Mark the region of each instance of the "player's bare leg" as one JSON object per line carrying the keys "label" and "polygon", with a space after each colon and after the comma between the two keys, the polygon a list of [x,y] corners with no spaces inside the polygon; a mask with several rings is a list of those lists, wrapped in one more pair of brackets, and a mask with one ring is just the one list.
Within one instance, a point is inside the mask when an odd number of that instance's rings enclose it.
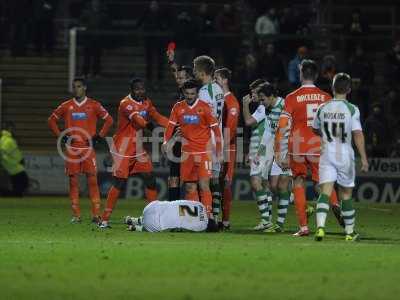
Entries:
{"label": "player's bare leg", "polygon": [[270,176],[269,181],[269,187],[271,192],[275,195],[278,193],[278,188],[279,176]]}
{"label": "player's bare leg", "polygon": [[74,174],[69,176],[69,193],[71,204],[71,205],[73,216],[71,220],[71,223],[80,223],[81,221],[80,201],[79,196],[79,181],[78,174]]}
{"label": "player's bare leg", "polygon": [[180,181],[179,177],[173,176],[169,176],[168,179],[169,197],[169,201],[178,200],[180,199]]}
{"label": "player's bare leg", "polygon": [[188,200],[195,201],[199,201],[199,197],[198,188],[197,182],[185,182],[185,199]]}
{"label": "player's bare leg", "polygon": [[100,220],[100,205],[101,205],[99,189],[97,179],[97,174],[87,174],[87,179],[89,192],[89,196],[91,201],[92,222],[97,224]]}

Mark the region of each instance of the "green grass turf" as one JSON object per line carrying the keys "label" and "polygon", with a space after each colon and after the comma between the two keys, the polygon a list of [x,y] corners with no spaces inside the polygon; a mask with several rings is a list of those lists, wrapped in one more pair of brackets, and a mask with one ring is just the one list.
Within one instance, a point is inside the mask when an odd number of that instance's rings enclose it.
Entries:
{"label": "green grass turf", "polygon": [[[115,221],[111,230],[101,231],[89,223],[87,199],[83,199],[83,224],[70,225],[69,201],[65,198],[29,198],[25,199],[0,199],[0,299],[208,299],[398,299],[400,292],[400,205],[371,204],[357,205],[358,229],[364,238],[358,243],[345,242],[333,216],[329,214],[328,235],[322,243],[314,242],[313,238],[294,238],[288,233],[273,235],[252,232],[249,228],[255,225],[258,220],[255,202],[235,202],[232,215],[233,229],[231,233],[157,233],[127,232],[121,221],[123,215],[139,215],[145,203],[141,201],[120,201],[113,216]],[[296,230],[294,212],[292,205],[288,219],[288,231]]]}

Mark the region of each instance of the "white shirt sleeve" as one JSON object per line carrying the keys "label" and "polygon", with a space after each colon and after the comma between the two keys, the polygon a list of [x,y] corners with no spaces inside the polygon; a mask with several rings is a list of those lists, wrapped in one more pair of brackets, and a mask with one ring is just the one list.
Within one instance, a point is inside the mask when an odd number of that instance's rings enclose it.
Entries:
{"label": "white shirt sleeve", "polygon": [[274,135],[271,132],[271,126],[270,122],[268,118],[265,118],[265,127],[261,141],[261,143],[260,144],[266,147],[270,145],[271,141],[275,140],[274,139]]}
{"label": "white shirt sleeve", "polygon": [[360,120],[360,112],[358,108],[359,107],[354,106],[355,110],[355,112],[352,116],[351,122],[352,130],[353,131],[358,131],[356,130],[362,131],[362,128]]}
{"label": "white shirt sleeve", "polygon": [[313,120],[312,127],[317,130],[319,130],[321,128],[321,124],[320,117],[319,118],[321,111],[321,106],[318,108]]}
{"label": "white shirt sleeve", "polygon": [[199,94],[199,99],[204,101],[212,105],[212,99],[209,93],[207,88],[205,87],[204,87],[200,89]]}
{"label": "white shirt sleeve", "polygon": [[265,113],[265,107],[263,105],[259,105],[256,110],[252,115],[252,117],[258,122],[256,123],[260,123],[263,119],[264,120],[266,116]]}

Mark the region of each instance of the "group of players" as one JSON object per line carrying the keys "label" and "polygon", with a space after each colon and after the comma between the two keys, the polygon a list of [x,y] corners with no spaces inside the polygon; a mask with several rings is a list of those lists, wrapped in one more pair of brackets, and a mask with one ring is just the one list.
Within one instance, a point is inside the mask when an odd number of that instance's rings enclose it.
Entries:
{"label": "group of players", "polygon": [[[179,90],[176,103],[173,107],[169,118],[161,116],[147,96],[143,79],[133,79],[130,84],[130,94],[121,101],[118,111],[118,127],[110,147],[113,160],[113,183],[108,193],[104,212],[100,215],[100,200],[96,174],[96,163],[93,145],[106,136],[113,122],[111,117],[100,103],[86,96],[86,82],[78,77],[73,82],[74,98],[63,103],[49,117],[49,125],[53,132],[66,147],[66,171],[70,181],[70,196],[73,213],[72,223],[80,222],[78,175],[83,172],[87,175],[92,209],[93,222],[98,223],[100,228],[110,228],[109,219],[128,176],[139,174],[144,178],[146,200],[151,203],[145,208],[142,218],[126,218],[131,229],[154,231],[176,228],[198,231],[206,229],[210,231],[229,230],[232,195],[231,188],[236,163],[236,132],[241,109],[236,98],[230,90],[230,71],[226,68],[216,69],[214,60],[208,56],[200,56],[194,59],[192,67],[178,66],[173,60],[173,53],[167,53]],[[351,78],[345,73],[336,74],[332,84],[333,98],[313,85],[318,75],[318,66],[313,60],[304,60],[299,67],[302,85],[284,99],[278,96],[276,88],[265,80],[257,79],[249,85],[250,93],[243,98],[243,116],[245,124],[252,127],[249,155],[251,183],[262,221],[253,229],[268,232],[282,232],[292,193],[299,223],[299,230],[294,236],[309,236],[305,188],[306,178],[309,172],[319,194],[316,211],[317,223],[316,240],[322,240],[325,235],[325,220],[330,207],[345,231],[346,240],[355,240],[359,235],[354,231],[355,215],[352,198],[355,176],[354,152],[352,146],[352,138],[361,156],[362,170],[366,171],[368,166],[358,108],[345,99],[351,90]],[[143,130],[151,120],[165,128],[162,150],[170,161],[169,192],[169,201],[156,201],[157,194],[151,159],[141,143]],[[272,219],[272,204],[274,196],[278,202],[276,223]],[[64,119],[66,129],[62,133],[56,124],[59,119]],[[98,117],[105,121],[100,131],[96,134],[96,125]],[[256,110],[251,114],[250,102],[258,103]],[[185,193],[184,197],[179,193],[183,184]],[[338,185],[338,198],[335,189],[335,181]]]}

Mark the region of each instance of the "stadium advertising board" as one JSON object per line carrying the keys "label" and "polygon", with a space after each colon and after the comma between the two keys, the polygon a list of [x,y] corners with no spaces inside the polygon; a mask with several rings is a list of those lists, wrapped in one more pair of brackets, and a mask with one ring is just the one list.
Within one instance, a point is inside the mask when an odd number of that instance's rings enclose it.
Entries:
{"label": "stadium advertising board", "polygon": [[[400,203],[400,159],[388,159],[374,158],[370,160],[370,172],[358,175],[354,195],[356,201],[390,203]],[[57,154],[51,155],[27,154],[25,157],[27,171],[31,181],[30,190],[30,194],[35,195],[58,195],[67,194],[68,190],[68,179],[64,172],[64,162]],[[247,168],[237,168],[233,185],[233,193],[234,199],[247,200],[253,199]],[[111,184],[110,164],[109,157],[104,154],[97,154],[97,161],[99,184],[102,195],[106,194]],[[139,177],[130,177],[128,181],[122,197],[125,198],[144,199],[144,181]],[[169,170],[164,162],[154,166],[154,170],[157,175],[157,183],[160,199],[166,199],[168,191],[167,186],[167,178]],[[312,199],[315,197],[312,185],[309,184],[307,190],[307,198]],[[81,175],[81,186],[84,194],[87,194],[85,178]]]}

